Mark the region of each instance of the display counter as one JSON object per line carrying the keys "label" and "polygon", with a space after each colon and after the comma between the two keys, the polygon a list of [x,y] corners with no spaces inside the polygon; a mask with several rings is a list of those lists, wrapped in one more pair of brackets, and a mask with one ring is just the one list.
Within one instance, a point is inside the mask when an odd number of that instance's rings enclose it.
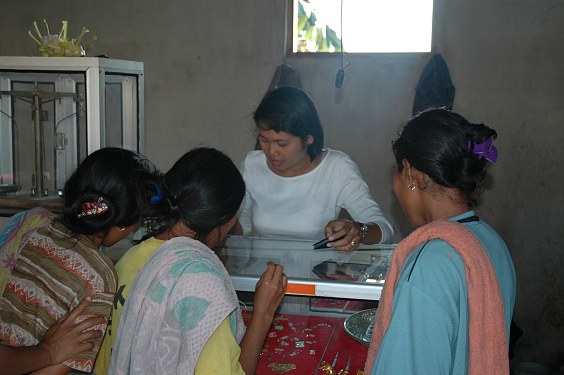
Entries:
{"label": "display counter", "polygon": [[[246,305],[243,315],[247,323],[250,317],[252,306],[252,292],[268,261],[273,261],[284,266],[284,271],[288,277],[288,286],[282,306],[276,315],[263,348],[256,373],[260,375],[285,373],[292,374],[346,374],[356,374],[363,369],[367,354],[369,338],[355,335],[349,324],[345,327],[345,321],[353,321],[351,317],[364,316],[370,310],[372,321],[395,245],[362,245],[354,251],[349,253],[328,249],[313,250],[311,241],[253,238],[238,236],[228,236],[224,244],[215,250],[229,272],[235,288]],[[372,333],[364,325],[360,331]]]}

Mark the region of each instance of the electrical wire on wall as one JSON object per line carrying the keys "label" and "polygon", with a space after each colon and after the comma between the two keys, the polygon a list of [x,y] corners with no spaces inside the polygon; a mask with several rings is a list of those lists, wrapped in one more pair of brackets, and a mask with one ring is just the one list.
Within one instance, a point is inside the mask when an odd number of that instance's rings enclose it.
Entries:
{"label": "electrical wire on wall", "polygon": [[288,6],[289,8],[288,0],[285,0],[285,5],[284,26],[284,31],[283,50],[283,54],[282,59],[283,64],[286,64],[287,45],[288,35]]}
{"label": "electrical wire on wall", "polygon": [[345,73],[344,70],[347,66],[344,66],[344,44],[343,39],[344,41],[343,34],[343,1],[345,0],[341,0],[340,5],[340,18],[341,50],[341,61],[340,68],[336,74],[335,85],[336,88],[340,88],[342,85],[345,77]]}

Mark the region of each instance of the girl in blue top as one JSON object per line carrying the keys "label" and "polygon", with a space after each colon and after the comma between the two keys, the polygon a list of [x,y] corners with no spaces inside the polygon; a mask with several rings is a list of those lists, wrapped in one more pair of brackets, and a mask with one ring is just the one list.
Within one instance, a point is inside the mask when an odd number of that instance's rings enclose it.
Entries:
{"label": "girl in blue top", "polygon": [[[486,163],[497,161],[497,150],[492,144],[498,133],[483,124],[472,124],[459,115],[444,109],[430,109],[409,120],[392,146],[397,161],[394,176],[394,191],[410,223],[418,228],[442,219],[462,223],[478,240],[489,258],[499,285],[506,331],[506,341],[509,341],[509,330],[515,299],[515,271],[507,247],[496,231],[477,216],[473,209],[478,192],[486,174]],[[401,270],[394,289],[390,320],[375,353],[369,353],[365,374],[469,374],[469,310],[467,276],[463,257],[447,242],[438,238],[426,241],[409,253]]]}

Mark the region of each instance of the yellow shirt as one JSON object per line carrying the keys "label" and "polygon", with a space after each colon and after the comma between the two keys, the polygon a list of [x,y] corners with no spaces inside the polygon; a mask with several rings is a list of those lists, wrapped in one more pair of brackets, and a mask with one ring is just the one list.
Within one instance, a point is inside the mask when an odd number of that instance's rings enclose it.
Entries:
{"label": "yellow shirt", "polygon": [[161,246],[164,241],[151,237],[128,250],[116,264],[116,269],[118,277],[118,285],[112,310],[112,314],[98,355],[94,369],[96,375],[107,375],[108,370],[111,358],[111,351],[117,337],[117,333],[123,305],[131,287],[136,277],[147,261],[156,250]]}
{"label": "yellow shirt", "polygon": [[221,324],[206,343],[199,356],[195,368],[194,375],[215,375],[219,374],[246,375],[239,362],[240,349],[231,330],[228,316]]}

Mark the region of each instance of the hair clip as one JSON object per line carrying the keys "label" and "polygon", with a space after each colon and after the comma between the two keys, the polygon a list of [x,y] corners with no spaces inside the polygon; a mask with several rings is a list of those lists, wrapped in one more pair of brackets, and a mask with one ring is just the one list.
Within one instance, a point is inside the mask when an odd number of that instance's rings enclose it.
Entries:
{"label": "hair clip", "polygon": [[156,187],[156,196],[155,194],[152,198],[151,196],[151,204],[156,204],[162,200],[163,196],[163,194],[161,190],[157,185]]}
{"label": "hair clip", "polygon": [[468,144],[468,148],[472,153],[476,155],[480,158],[484,158],[493,164],[497,161],[498,157],[498,153],[497,149],[493,144],[493,136],[490,136],[487,140],[482,143],[475,143],[469,139]]}
{"label": "hair clip", "polygon": [[103,213],[107,211],[108,209],[108,205],[104,202],[102,197],[98,197],[100,198],[95,202],[86,202],[81,205],[82,212],[81,212],[76,216],[79,218],[92,215],[98,215]]}

